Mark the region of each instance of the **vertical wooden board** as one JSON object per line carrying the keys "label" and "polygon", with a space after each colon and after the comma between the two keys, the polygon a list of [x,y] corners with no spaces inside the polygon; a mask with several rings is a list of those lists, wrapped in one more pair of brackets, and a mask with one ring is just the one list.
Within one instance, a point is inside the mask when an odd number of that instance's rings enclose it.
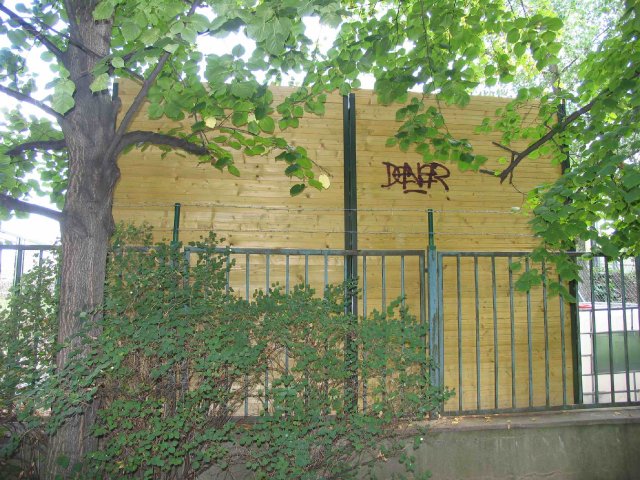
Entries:
{"label": "vertical wooden board", "polygon": [[[264,157],[250,157],[234,152],[234,161],[241,173],[239,178],[219,171],[206,164],[198,164],[197,158],[176,152],[165,154],[153,146],[143,151],[134,150],[120,157],[121,179],[115,191],[114,214],[117,221],[150,221],[156,229],[156,240],[170,237],[173,223],[173,205],[177,202],[182,204],[181,230],[180,237],[184,242],[194,240],[212,230],[219,232],[227,245],[245,247],[342,248],[344,232],[342,209],[343,188],[342,183],[342,101],[338,94],[328,96],[326,114],[322,117],[306,116],[300,120],[300,128],[278,133],[294,145],[306,146],[311,157],[331,179],[330,189],[321,192],[309,187],[301,196],[291,198],[289,188],[297,182],[284,176],[285,163],[275,161],[276,152]],[[164,118],[153,120],[146,119],[146,105],[132,122],[131,130],[167,131],[177,126],[188,127],[186,122],[174,122]],[[125,107],[133,100],[137,87],[131,82],[123,81],[120,86],[120,96]],[[286,95],[291,89],[274,88],[274,97]],[[156,213],[150,217],[147,213],[151,207]]]}

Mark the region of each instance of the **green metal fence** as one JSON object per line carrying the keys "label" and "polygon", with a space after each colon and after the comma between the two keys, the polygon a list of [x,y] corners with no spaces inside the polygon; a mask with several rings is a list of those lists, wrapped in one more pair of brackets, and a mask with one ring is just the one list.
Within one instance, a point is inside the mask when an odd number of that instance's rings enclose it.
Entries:
{"label": "green metal fence", "polygon": [[[544,284],[525,293],[517,290],[516,283],[521,274],[536,270],[552,275],[548,265],[532,261],[526,252],[438,252],[432,243],[428,250],[391,250],[219,249],[229,253],[228,289],[249,299],[257,289],[267,290],[277,282],[287,291],[300,282],[322,292],[327,285],[357,277],[360,293],[350,298],[351,310],[364,317],[374,309],[384,310],[395,297],[402,297],[419,321],[428,326],[424,352],[433,359],[431,377],[434,384],[454,389],[456,395],[442,407],[443,413],[454,414],[558,409],[585,406],[627,405],[640,403],[640,331],[639,282],[640,262],[636,259],[609,260],[597,257],[582,261],[582,280],[572,288],[579,303],[570,303],[549,291]],[[18,283],[24,271],[42,262],[56,247],[48,245],[0,245],[0,280],[9,285]],[[360,377],[357,383],[360,407],[367,408],[367,380]],[[254,415],[247,398],[244,414]],[[193,255],[198,250],[187,247],[184,255]],[[268,369],[265,373],[265,383],[270,382]],[[514,264],[522,265],[519,271],[514,270]]]}

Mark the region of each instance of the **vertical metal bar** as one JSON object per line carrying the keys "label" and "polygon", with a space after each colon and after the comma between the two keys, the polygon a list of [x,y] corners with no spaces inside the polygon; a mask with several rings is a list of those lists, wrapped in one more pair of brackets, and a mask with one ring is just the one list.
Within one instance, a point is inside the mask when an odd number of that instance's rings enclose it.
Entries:
{"label": "vertical metal bar", "polygon": [[[250,298],[250,254],[246,253],[245,256],[245,298],[248,302]],[[249,416],[249,384],[248,375],[245,374],[244,382],[245,382],[244,414],[245,418]]]}
{"label": "vertical metal bar", "polygon": [[[363,277],[362,282],[363,312],[362,314],[365,319],[367,315],[367,257],[363,255],[362,262],[362,275]],[[362,404],[363,412],[367,412],[367,404],[368,382],[364,371],[362,371]],[[366,360],[367,352],[363,350],[362,355],[364,360]]]}
{"label": "vertical metal bar", "polygon": [[474,274],[475,308],[475,334],[476,364],[476,409],[481,410],[481,365],[480,342],[480,317],[479,294],[479,276],[478,259],[477,255],[474,255]]}
{"label": "vertical metal bar", "polygon": [[428,243],[429,249],[435,248],[435,242],[434,219],[434,210],[432,209],[428,209],[427,213],[428,219]]}
{"label": "vertical metal bar", "polygon": [[383,313],[386,313],[386,257],[382,254],[381,261],[381,274],[382,290],[381,294],[382,310]]}
{"label": "vertical metal bar", "polygon": [[[636,283],[636,301],[637,317],[640,325],[640,256],[637,257],[635,257],[635,277]],[[632,326],[633,329],[633,323]]]}
{"label": "vertical metal bar", "polygon": [[[356,127],[355,94],[350,94],[343,97],[343,124],[344,146],[344,198],[345,220],[345,250],[357,250],[358,246],[357,239],[357,177],[356,154]],[[358,383],[357,362],[358,356],[356,344],[350,332],[345,340],[345,353],[347,357],[348,368],[352,369],[352,374],[345,384],[346,391],[352,398],[348,401],[351,403],[350,408],[353,412],[357,411],[357,402]],[[350,284],[348,293],[349,297],[347,301],[351,315],[350,318],[352,322],[357,322],[358,309],[357,302],[357,290],[353,284],[357,278],[358,268],[358,256],[350,253],[345,259],[347,266],[346,272],[347,280]]]}
{"label": "vertical metal bar", "polygon": [[363,255],[362,263],[363,261],[363,278],[362,282],[363,288],[362,292],[363,302],[363,317],[366,317],[367,313],[367,257]]}
{"label": "vertical metal bar", "polygon": [[[20,283],[23,272],[24,266],[24,251],[22,248],[18,248],[16,251],[15,267],[14,276],[14,287],[19,288]],[[18,240],[18,247],[21,247],[21,242],[22,241]]]}
{"label": "vertical metal bar", "polygon": [[[576,404],[583,404],[583,398],[582,365],[581,328],[578,304],[578,283],[576,279],[569,281],[569,293],[575,301],[569,303],[571,343],[573,355],[572,357],[573,377],[573,402]],[[563,342],[563,349],[566,347]]]}
{"label": "vertical metal bar", "polygon": [[[33,367],[38,369],[39,363],[39,350],[40,338],[38,333],[36,329],[33,339]],[[44,261],[43,257],[44,253],[44,249],[40,249],[38,255],[38,265],[39,269],[38,276],[38,288],[41,288],[42,284],[42,268]],[[34,376],[31,383],[32,386],[35,386],[37,381],[36,376]]]}
{"label": "vertical metal bar", "polygon": [[406,303],[405,286],[405,257],[403,254],[401,257],[400,269],[401,279],[401,290],[402,306],[404,307]]}
{"label": "vertical metal bar", "polygon": [[174,203],[174,218],[173,227],[172,234],[173,232],[172,241],[173,243],[177,243],[179,240],[180,219],[181,207],[181,203]]}
{"label": "vertical metal bar", "polygon": [[[567,390],[566,367],[566,349],[565,344],[566,340],[565,335],[565,301],[562,295],[559,295],[559,301],[560,321],[561,343],[561,359],[562,381],[563,405],[567,405]],[[561,286],[563,281],[560,275],[558,275],[558,281]]]}
{"label": "vertical metal bar", "polygon": [[269,385],[269,371],[268,364],[265,368],[265,392],[264,409],[266,414],[268,412],[269,404],[269,395],[268,391]]}
{"label": "vertical metal bar", "polygon": [[444,330],[444,305],[443,301],[444,285],[443,262],[442,257],[438,255],[437,259],[436,270],[438,283],[437,306],[439,314],[438,324],[439,358],[439,377],[443,387],[445,383],[444,373],[445,371],[445,353]]}
{"label": "vertical metal bar", "polygon": [[328,286],[329,281],[328,278],[328,255],[326,252],[324,255],[324,283],[323,287],[325,291],[326,290]]}
{"label": "vertical metal bar", "polygon": [[612,404],[615,402],[614,366],[613,363],[613,351],[612,328],[611,302],[610,281],[609,259],[605,257],[605,282],[606,290],[607,312],[608,333],[609,357],[609,366],[610,380],[611,396],[610,400]]}
{"label": "vertical metal bar", "polygon": [[495,260],[495,255],[491,255],[491,262],[492,286],[493,327],[494,345],[494,401],[495,409],[499,409],[499,356],[498,333],[497,299],[496,265]]}
{"label": "vertical metal bar", "polygon": [[309,287],[309,255],[305,253],[304,259],[305,263],[304,264],[304,279],[305,287]]}
{"label": "vertical metal bar", "polygon": [[246,253],[248,254],[245,254],[245,299],[248,301],[250,298],[250,254]]}
{"label": "vertical metal bar", "polygon": [[[526,295],[527,321],[527,335],[528,357],[528,365],[529,403],[529,407],[533,407],[533,369],[532,346],[532,327],[531,304],[531,295],[530,290],[527,290]],[[525,260],[525,270],[528,274],[530,270],[530,260],[527,256]]]}
{"label": "vertical metal bar", "polygon": [[427,270],[428,278],[427,284],[428,290],[428,296],[429,336],[429,348],[432,368],[431,377],[436,386],[442,386],[442,379],[440,375],[440,364],[439,366],[440,350],[439,326],[440,314],[437,299],[438,292],[437,269],[438,258],[437,251],[435,249],[429,249],[428,254]]}
{"label": "vertical metal bar", "polygon": [[421,343],[423,350],[423,369],[422,374],[426,377],[427,347],[427,332],[426,309],[426,287],[425,283],[426,263],[424,254],[419,256],[419,271],[420,307],[420,323],[422,334],[421,339]]}
{"label": "vertical metal bar", "polygon": [[[268,359],[265,368],[265,394],[264,407],[265,413],[268,413],[269,405],[269,363]],[[270,287],[270,254],[267,253],[265,256],[265,295],[269,295]]]}
{"label": "vertical metal bar", "polygon": [[515,309],[514,288],[513,281],[512,258],[510,255],[508,258],[509,293],[510,311],[510,336],[511,358],[511,378],[512,408],[516,408],[517,399],[516,394],[516,372],[515,339]]}
{"label": "vertical metal bar", "polygon": [[431,360],[431,377],[433,384],[439,387],[443,386],[442,367],[440,360],[441,358],[442,340],[440,337],[440,322],[442,321],[443,313],[439,308],[438,297],[439,288],[438,281],[438,265],[440,261],[434,239],[433,210],[429,209],[428,214],[429,244],[428,249],[427,267],[428,309],[429,349]]}
{"label": "vertical metal bar", "polygon": [[462,349],[462,304],[461,300],[462,296],[461,285],[461,257],[458,253],[456,256],[456,286],[457,308],[457,329],[458,337],[457,341],[458,351],[458,381],[459,411],[463,411],[463,372]]}
{"label": "vertical metal bar", "polygon": [[619,260],[621,283],[621,289],[623,316],[623,335],[624,347],[625,369],[625,383],[627,392],[627,402],[631,402],[630,373],[629,353],[628,344],[628,331],[626,305],[626,281],[624,265],[624,261],[621,257]]}
{"label": "vertical metal bar", "polygon": [[228,294],[230,293],[230,275],[231,261],[230,257],[231,255],[229,251],[227,251],[226,253],[226,257],[225,266],[226,264],[225,273],[225,293]]}
{"label": "vertical metal bar", "polygon": [[592,374],[594,378],[594,401],[597,406],[599,402],[598,361],[597,350],[596,332],[597,328],[596,321],[596,315],[595,311],[596,305],[595,287],[593,257],[589,261],[590,290],[591,298],[591,330],[592,352]]}
{"label": "vertical metal bar", "polygon": [[[343,97],[343,134],[344,156],[344,203],[345,215],[344,219],[345,223],[345,249],[350,250],[357,250],[357,175],[356,152],[356,125],[355,94],[350,94]],[[348,272],[354,276],[357,269]]]}
{"label": "vertical metal bar", "polygon": [[546,406],[550,406],[550,367],[549,348],[548,325],[548,308],[546,266],[546,262],[542,259],[541,265],[543,280],[542,286],[543,302],[543,319],[544,341],[545,374],[545,402]]}
{"label": "vertical metal bar", "polygon": [[[288,296],[290,292],[290,257],[287,253],[285,256],[285,291]],[[285,374],[289,375],[289,355],[288,348],[289,347],[285,346]]]}
{"label": "vertical metal bar", "polygon": [[285,293],[288,295],[290,291],[290,255],[286,253],[285,258]]}
{"label": "vertical metal bar", "polygon": [[[186,359],[181,361],[181,370],[180,374],[181,386],[179,396],[181,401],[183,400],[189,389],[189,380],[190,376],[189,371],[190,366],[188,361]],[[183,263],[184,269],[183,286],[186,290],[190,284],[190,270],[191,266],[190,257],[192,253],[190,247],[183,248]],[[173,372],[172,379],[175,385],[178,381],[177,372]]]}
{"label": "vertical metal bar", "polygon": [[269,294],[270,284],[270,254],[266,254],[265,259],[265,294]]}

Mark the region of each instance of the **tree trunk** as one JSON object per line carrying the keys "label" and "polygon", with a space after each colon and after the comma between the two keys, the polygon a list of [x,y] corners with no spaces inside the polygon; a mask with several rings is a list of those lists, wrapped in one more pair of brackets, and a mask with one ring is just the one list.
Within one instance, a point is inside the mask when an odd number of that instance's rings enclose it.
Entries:
{"label": "tree trunk", "polygon": [[[94,22],[91,14],[98,0],[67,0],[71,38],[77,42],[70,44],[63,60],[76,86],[74,109],[66,114],[61,124],[69,152],[69,183],[66,195],[61,226],[62,245],[59,327],[58,342],[66,345],[59,353],[56,361],[58,370],[64,368],[70,360],[70,352],[80,343],[75,337],[82,327],[88,327],[91,335],[101,334],[95,322],[100,319],[103,300],[106,260],[110,237],[113,231],[112,206],[114,188],[119,175],[115,155],[107,155],[114,138],[117,107],[108,92],[92,93],[89,87],[93,78],[91,72],[99,57],[108,54],[111,29],[110,22]],[[50,479],[72,477],[73,466],[80,464],[85,454],[96,449],[96,440],[91,434],[98,407],[97,402],[91,401],[86,404],[82,413],[72,417],[51,437],[41,474],[42,478]],[[78,48],[75,44],[82,44],[84,48]]]}

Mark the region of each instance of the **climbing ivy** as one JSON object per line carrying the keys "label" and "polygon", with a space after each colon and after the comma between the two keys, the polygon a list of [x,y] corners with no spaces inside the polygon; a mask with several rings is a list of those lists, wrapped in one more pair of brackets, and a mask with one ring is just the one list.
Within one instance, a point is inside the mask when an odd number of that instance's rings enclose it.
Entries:
{"label": "climbing ivy", "polygon": [[[302,284],[287,292],[279,284],[244,301],[226,287],[226,275],[230,266],[226,254],[215,253],[215,236],[190,245],[194,253],[188,257],[178,244],[128,246],[132,233],[137,240],[148,237],[131,231],[116,239],[110,259],[104,310],[100,325],[103,334],[96,338],[85,332],[79,333],[80,347],[73,355],[83,355],[82,362],[70,361],[61,372],[52,368],[52,356],[42,357],[37,368],[22,371],[22,385],[13,395],[16,414],[36,429],[51,433],[89,401],[99,406],[97,420],[90,433],[99,439],[99,450],[88,453],[76,470],[81,478],[191,478],[211,467],[225,471],[242,468],[256,478],[353,478],[381,460],[400,454],[413,434],[402,432],[410,423],[424,418],[446,398],[446,394],[429,385],[429,362],[425,354],[425,328],[397,300],[384,312],[376,312],[361,320],[345,313],[345,285],[329,286],[323,295]],[[38,268],[24,280],[20,296],[13,297],[6,321],[25,308],[52,304],[50,296],[41,297],[42,290],[28,288],[41,274]],[[367,399],[354,410],[351,385],[354,375],[367,384]],[[32,344],[35,328],[22,323],[23,340],[2,337],[3,346]],[[349,338],[356,362],[348,362],[344,339]],[[52,345],[55,331],[45,331],[46,345]],[[409,472],[414,465],[408,455],[403,457]],[[3,380],[14,370],[3,364]],[[252,416],[245,419],[245,407]]]}

